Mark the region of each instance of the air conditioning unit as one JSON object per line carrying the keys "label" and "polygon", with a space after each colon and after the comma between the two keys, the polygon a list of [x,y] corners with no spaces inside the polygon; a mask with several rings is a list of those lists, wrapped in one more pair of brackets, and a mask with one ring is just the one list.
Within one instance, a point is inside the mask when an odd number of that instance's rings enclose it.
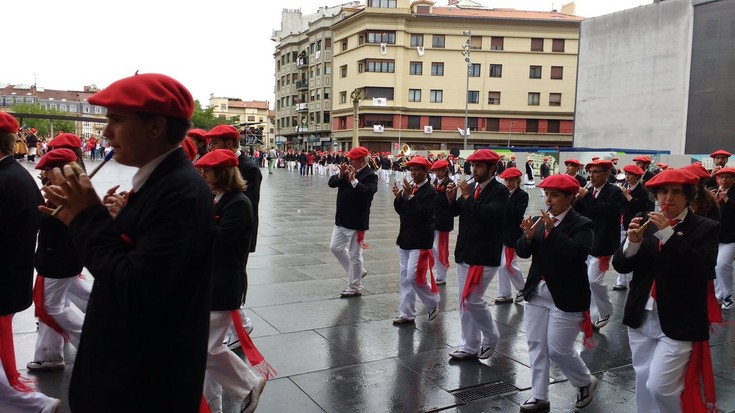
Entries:
{"label": "air conditioning unit", "polygon": [[429,125],[425,125],[427,126],[424,126],[424,133],[427,134],[432,134],[433,132],[433,127]]}

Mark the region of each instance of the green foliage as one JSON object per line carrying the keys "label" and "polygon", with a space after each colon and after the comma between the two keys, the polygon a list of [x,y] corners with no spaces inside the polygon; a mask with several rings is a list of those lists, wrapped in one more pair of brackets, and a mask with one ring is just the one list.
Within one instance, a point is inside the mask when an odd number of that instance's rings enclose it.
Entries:
{"label": "green foliage", "polygon": [[[36,114],[59,115],[70,115],[69,113],[56,110],[51,110],[45,109],[35,104],[16,104],[11,107],[9,111],[19,114]],[[28,128],[36,128],[38,137],[51,134],[51,119],[23,118],[23,124],[20,126],[25,126]],[[54,129],[54,133],[61,131],[75,133],[76,131],[75,122],[66,120],[53,120]],[[20,122],[22,115],[16,115]]]}
{"label": "green foliage", "polygon": [[230,119],[216,118],[213,114],[213,108],[211,107],[204,109],[199,101],[195,99],[195,107],[193,115],[191,120],[194,128],[200,128],[206,130],[208,130],[217,125],[222,124],[230,124],[232,123]]}

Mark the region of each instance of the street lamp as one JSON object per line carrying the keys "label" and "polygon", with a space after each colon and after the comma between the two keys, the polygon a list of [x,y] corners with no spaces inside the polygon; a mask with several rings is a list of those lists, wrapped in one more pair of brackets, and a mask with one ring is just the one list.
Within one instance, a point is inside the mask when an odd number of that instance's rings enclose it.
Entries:
{"label": "street lamp", "polygon": [[364,89],[360,88],[355,88],[351,93],[351,98],[353,105],[353,129],[352,148],[359,146],[358,129],[359,118],[358,117],[358,109],[360,102],[364,97]]}
{"label": "street lamp", "polygon": [[468,115],[469,93],[469,81],[472,64],[470,59],[471,49],[470,50],[471,42],[471,30],[466,30],[462,33],[467,37],[465,43],[462,45],[463,51],[461,52],[464,57],[467,66],[466,81],[466,99],[465,108],[463,137],[463,149],[466,150],[468,149],[467,139],[468,131]]}
{"label": "street lamp", "polygon": [[508,133],[507,147],[510,147],[510,143],[511,135],[512,126],[513,126],[515,122],[511,120]]}

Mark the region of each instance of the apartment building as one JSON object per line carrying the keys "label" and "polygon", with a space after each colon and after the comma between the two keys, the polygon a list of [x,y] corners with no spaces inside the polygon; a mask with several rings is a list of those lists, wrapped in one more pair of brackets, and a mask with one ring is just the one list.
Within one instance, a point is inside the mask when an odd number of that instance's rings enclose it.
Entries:
{"label": "apartment building", "polygon": [[269,115],[270,110],[268,101],[246,101],[225,97],[216,97],[210,93],[209,105],[213,110],[213,117],[230,120],[232,124],[237,124],[246,131],[249,139],[254,138],[257,134],[257,139],[261,140],[263,145],[270,146],[275,142],[275,137],[270,126]]}

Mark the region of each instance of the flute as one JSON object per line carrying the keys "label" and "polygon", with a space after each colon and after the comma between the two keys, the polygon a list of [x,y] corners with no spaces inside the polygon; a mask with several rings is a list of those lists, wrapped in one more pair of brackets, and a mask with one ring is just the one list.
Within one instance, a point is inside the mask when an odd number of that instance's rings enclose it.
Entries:
{"label": "flute", "polygon": [[[542,222],[542,214],[532,225],[531,229],[535,229],[537,225],[541,220]],[[551,206],[547,208],[546,213],[548,213],[551,211],[552,207]]]}
{"label": "flute", "polygon": [[[636,230],[636,234],[638,234],[645,230],[650,223],[651,221],[649,216],[649,219],[637,229]],[[663,212],[667,210],[668,209],[668,205],[664,205],[662,206],[661,207],[660,212]]]}
{"label": "flute", "polygon": [[[88,175],[90,179],[95,176],[98,171],[114,156],[114,150],[111,150],[104,158],[102,162],[96,167],[94,168],[92,172]],[[60,205],[55,209],[54,210],[51,215],[56,216],[60,213],[63,208],[64,207]]]}

